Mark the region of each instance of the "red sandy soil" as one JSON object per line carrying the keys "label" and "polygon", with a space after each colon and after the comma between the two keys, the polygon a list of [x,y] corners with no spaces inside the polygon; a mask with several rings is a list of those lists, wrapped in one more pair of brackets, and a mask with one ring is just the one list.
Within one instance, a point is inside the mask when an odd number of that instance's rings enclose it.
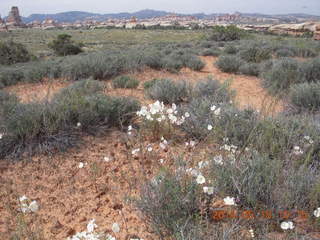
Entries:
{"label": "red sandy soil", "polygon": [[[44,239],[65,239],[77,232],[84,231],[89,220],[95,218],[98,226],[98,231],[110,233],[120,239],[127,239],[132,236],[137,236],[146,240],[157,239],[149,227],[147,227],[138,211],[130,203],[126,202],[127,197],[137,196],[141,183],[158,172],[162,165],[157,161],[161,158],[165,159],[165,166],[169,167],[172,163],[169,156],[179,151],[175,149],[164,152],[159,150],[157,142],[154,146],[154,152],[144,157],[133,159],[125,144],[125,134],[118,131],[114,131],[102,137],[86,137],[82,146],[70,150],[66,153],[56,154],[52,156],[37,156],[25,161],[11,163],[0,161],[0,239],[6,239],[21,226],[21,218],[17,217],[18,198],[24,195],[33,200],[37,200],[41,208],[37,213],[25,215],[26,220],[34,232],[41,231]],[[206,62],[206,67],[200,73],[185,68],[178,74],[148,69],[142,72],[130,74],[143,82],[156,78],[184,79],[194,82],[206,78],[210,75],[222,82],[228,79],[232,79],[231,88],[237,90],[236,103],[241,107],[250,106],[258,110],[264,111],[268,105],[275,104],[268,112],[277,113],[282,110],[283,102],[268,95],[261,85],[260,79],[252,77],[222,73],[213,64],[216,58],[212,57],[203,57],[202,60]],[[25,102],[42,99],[50,98],[53,93],[70,84],[61,80],[47,80],[40,84],[22,84],[4,89],[15,94]],[[105,90],[111,95],[123,95],[136,97],[145,104],[152,102],[144,97],[142,83],[137,90],[118,89],[114,90]],[[111,225],[116,222],[120,224],[121,230],[118,234],[111,233]],[[79,162],[89,163],[84,168],[79,169]],[[105,156],[112,158],[110,162],[102,161]],[[178,147],[180,152],[184,150],[183,143]],[[204,156],[204,153],[198,152],[199,156]]]}

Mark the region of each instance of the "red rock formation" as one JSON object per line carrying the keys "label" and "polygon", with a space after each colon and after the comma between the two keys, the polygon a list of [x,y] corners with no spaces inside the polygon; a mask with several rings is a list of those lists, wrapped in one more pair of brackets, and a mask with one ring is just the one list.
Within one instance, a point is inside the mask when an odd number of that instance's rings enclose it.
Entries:
{"label": "red rock formation", "polygon": [[14,6],[9,13],[9,15],[7,19],[7,21],[6,21],[8,26],[14,26],[18,27],[23,26],[23,24],[20,16],[18,7],[16,7]]}
{"label": "red rock formation", "polygon": [[314,39],[316,40],[320,40],[320,25],[317,25],[316,27],[316,31],[314,33]]}

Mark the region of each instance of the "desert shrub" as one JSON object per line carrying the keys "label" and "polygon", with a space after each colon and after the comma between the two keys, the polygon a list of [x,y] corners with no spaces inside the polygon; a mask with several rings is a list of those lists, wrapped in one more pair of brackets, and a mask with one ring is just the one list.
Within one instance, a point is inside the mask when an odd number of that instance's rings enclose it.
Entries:
{"label": "desert shrub", "polygon": [[71,39],[73,37],[67,34],[61,34],[56,37],[58,38],[52,41],[52,42],[48,44],[48,47],[54,50],[55,54],[59,55],[57,56],[75,55],[80,53],[81,51],[82,53],[81,46],[82,45],[74,43]]}
{"label": "desert shrub", "polygon": [[259,76],[260,72],[260,65],[256,63],[246,63],[242,65],[241,65],[239,69],[239,72],[242,74],[252,76]]}
{"label": "desert shrub", "polygon": [[[231,143],[240,147],[244,146],[248,141],[250,136],[257,124],[257,114],[252,110],[239,110],[228,104],[221,104],[220,102],[214,101],[212,97],[208,98],[197,98],[193,100],[188,104],[182,107],[181,111],[190,113],[190,117],[185,119],[185,122],[180,127],[191,137],[199,139],[199,140],[204,139],[210,135],[218,141],[223,142],[223,139],[228,138]],[[210,125],[214,128],[212,130],[208,130],[208,125]],[[213,111],[212,106],[216,106]]]}
{"label": "desert shrub", "polygon": [[275,53],[277,57],[294,57],[295,55],[295,54],[294,50],[286,48],[281,48],[277,50],[276,49]]}
{"label": "desert shrub", "polygon": [[223,84],[222,85],[219,81],[212,79],[209,79],[198,82],[193,89],[193,97],[196,98],[206,98],[210,99],[215,102],[229,102],[231,101],[233,97],[233,93],[229,90],[227,82]]}
{"label": "desert shrub", "polygon": [[95,79],[103,79],[112,77],[118,75],[123,71],[124,66],[124,58],[116,54],[114,56],[113,54],[107,55],[104,53],[91,53],[91,54],[80,56],[70,56],[65,59],[62,66],[62,76],[73,80],[77,80],[91,77]]}
{"label": "desert shrub", "polygon": [[180,126],[182,130],[186,132],[188,136],[198,139],[204,139],[208,136],[210,132],[208,131],[207,126],[212,123],[213,114],[210,110],[211,106],[214,104],[212,100],[208,98],[203,97],[205,98],[196,98],[194,99],[189,103],[181,108],[180,111],[183,113],[188,112],[190,115],[190,117],[185,119],[185,123]]}
{"label": "desert shrub", "polygon": [[179,71],[183,68],[184,65],[182,59],[176,56],[170,55],[169,55],[163,58],[163,68],[167,70],[168,71],[175,73]]}
{"label": "desert shrub", "polygon": [[306,47],[296,47],[295,50],[295,54],[296,56],[306,58],[311,57],[315,57],[317,56],[317,52],[314,50],[310,48]]}
{"label": "desert shrub", "polygon": [[220,56],[216,62],[216,64],[219,69],[224,72],[231,73],[236,73],[240,70],[239,69],[243,62],[242,61],[239,57],[230,55],[226,55],[224,56]]}
{"label": "desert shrub", "polygon": [[208,37],[208,40],[219,41],[229,41],[240,40],[240,38],[244,35],[244,31],[238,28],[234,25],[231,25],[227,26],[217,26],[213,27],[213,30]]}
{"label": "desert shrub", "polygon": [[82,96],[94,94],[98,93],[102,93],[105,87],[103,83],[98,81],[95,81],[91,79],[86,79],[75,82],[71,85],[60,90],[60,92],[56,93],[53,99],[61,99],[62,101],[66,100],[74,95],[78,95]]}
{"label": "desert shrub", "polygon": [[12,110],[18,103],[19,102],[17,97],[14,95],[8,93],[2,90],[0,90],[0,128],[1,130],[1,125],[4,120],[5,116],[5,115],[9,114]]}
{"label": "desert shrub", "polygon": [[[212,168],[212,176],[214,176],[214,182],[219,191],[238,197],[242,206],[253,208],[284,209],[291,209],[296,208],[310,211],[318,205],[320,201],[319,180],[319,173],[310,167],[302,166],[297,169],[291,165],[287,165],[283,160],[269,158],[268,155],[262,155],[258,153],[250,153],[245,156],[240,156],[239,161],[233,162],[227,161],[221,166]],[[282,170],[285,166],[286,170]]]}
{"label": "desert shrub", "polygon": [[146,90],[154,86],[154,85],[157,81],[161,81],[161,79],[153,78],[155,79],[149,80],[151,81],[146,81],[143,85],[144,89]]}
{"label": "desert shrub", "polygon": [[195,223],[198,215],[198,209],[200,201],[197,187],[195,182],[185,177],[182,180],[178,175],[166,173],[157,177],[152,181],[144,185],[141,190],[140,197],[136,202],[138,209],[143,213],[147,220],[159,236],[164,237],[169,235],[174,237],[174,239],[186,239],[182,236],[187,236]]}
{"label": "desert shrub", "polygon": [[7,41],[9,42],[0,42],[0,65],[9,65],[17,63],[26,62],[30,61],[33,57],[28,51],[24,45],[19,43],[16,43],[12,41]]}
{"label": "desert shrub", "polygon": [[63,150],[75,144],[78,140],[77,132],[82,131],[90,133],[96,132],[101,127],[107,128],[112,127],[121,127],[129,122],[139,108],[139,103],[135,100],[128,98],[109,97],[101,93],[102,90],[101,83],[91,80],[84,80],[76,83],[56,94],[50,102],[18,103],[12,108],[9,109],[0,124],[6,133],[0,143],[0,157],[4,157],[8,155],[15,157],[20,156],[25,152],[31,154],[38,152],[50,152],[54,150]]}
{"label": "desert shrub", "polygon": [[271,58],[271,51],[269,48],[256,46],[252,46],[240,51],[238,54],[244,60],[248,62],[259,63],[265,60],[267,60]]}
{"label": "desert shrub", "polygon": [[220,117],[215,119],[214,124],[215,123],[213,132],[214,136],[218,141],[222,143],[224,139],[228,139],[229,143],[241,148],[245,147],[251,140],[254,136],[253,136],[259,123],[258,119],[258,115],[253,109],[248,109],[240,110],[231,106],[222,107]]}
{"label": "desert shrub", "polygon": [[13,85],[23,80],[24,78],[24,74],[22,68],[16,67],[6,67],[1,69],[0,70],[0,88],[4,88],[2,87]]}
{"label": "desert shrub", "polygon": [[214,56],[216,57],[220,55],[221,53],[220,49],[216,48],[207,48],[209,49],[204,49],[201,53],[202,56]]}
{"label": "desert shrub", "polygon": [[138,80],[133,78],[129,76],[120,76],[112,80],[112,84],[114,88],[137,88],[139,84],[139,82]]}
{"label": "desert shrub", "polygon": [[185,62],[185,66],[193,70],[198,71],[202,70],[203,69],[205,65],[199,58],[199,57],[193,55],[189,55],[191,56],[188,56],[186,61]]}
{"label": "desert shrub", "polygon": [[224,53],[229,54],[235,54],[239,51],[238,50],[234,45],[229,45],[224,48]]}
{"label": "desert shrub", "polygon": [[148,51],[147,53],[146,51],[144,58],[144,62],[148,67],[159,70],[160,69],[163,67],[163,63],[164,64],[162,59],[163,57],[160,51]]}
{"label": "desert shrub", "polygon": [[189,98],[191,89],[190,88],[186,81],[178,81],[176,82],[172,80],[168,79],[163,79],[155,82],[155,83],[152,87],[148,88],[146,92],[149,97],[154,100],[158,100],[166,104],[179,103]]}
{"label": "desert shrub", "polygon": [[301,77],[306,81],[311,82],[316,81],[320,81],[320,58],[315,58],[311,60],[306,62],[303,62],[300,67]]}
{"label": "desert shrub", "polygon": [[300,75],[299,67],[299,63],[296,60],[287,58],[283,58],[283,59],[275,61],[270,69],[262,74],[264,86],[270,90],[270,92],[274,93],[278,93],[282,91],[287,90],[290,86],[292,84],[298,83],[302,81]]}
{"label": "desert shrub", "polygon": [[252,208],[255,208],[262,203],[270,207],[275,206],[274,200],[272,194],[278,179],[282,166],[280,160],[273,160],[263,155],[253,153],[251,156],[246,156],[240,157],[239,161],[233,162],[226,160],[222,166],[212,168],[212,175],[214,175],[214,181],[219,192],[223,192],[225,194],[229,194],[233,196],[237,196],[240,200],[242,205]]}
{"label": "desert shrub", "polygon": [[289,95],[290,101],[294,106],[301,110],[315,111],[319,111],[320,109],[320,82],[316,83],[308,83],[296,84],[291,86]]}
{"label": "desert shrub", "polygon": [[212,41],[203,41],[198,45],[203,48],[208,48],[208,49],[216,46],[216,43]]}
{"label": "desert shrub", "polygon": [[[305,146],[304,136],[310,136],[317,143],[318,136],[320,129],[314,122],[309,119],[311,117],[291,116],[280,116],[276,118],[266,119],[260,120],[255,132],[250,141],[256,150],[263,154],[268,154],[270,157],[286,159],[289,153],[291,153],[295,146]],[[314,164],[316,160],[312,157],[315,154],[314,149],[306,148],[303,153],[308,157],[304,160],[312,164]]]}

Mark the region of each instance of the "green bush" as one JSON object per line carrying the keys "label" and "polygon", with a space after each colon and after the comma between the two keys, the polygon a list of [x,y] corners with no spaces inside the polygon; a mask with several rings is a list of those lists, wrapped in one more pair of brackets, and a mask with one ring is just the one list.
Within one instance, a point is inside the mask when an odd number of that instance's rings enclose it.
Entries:
{"label": "green bush", "polygon": [[228,85],[228,83],[222,84],[218,81],[213,79],[208,79],[199,82],[196,84],[193,90],[193,97],[196,98],[207,98],[217,103],[229,102],[231,101],[233,97],[233,93],[229,90]]}
{"label": "green bush", "polygon": [[253,46],[240,51],[238,54],[244,60],[248,62],[259,63],[266,60],[270,59],[272,57],[271,52],[271,50],[265,47]]}
{"label": "green bush", "polygon": [[276,49],[275,53],[277,57],[294,57],[295,55],[295,54],[294,50],[286,48],[281,48],[277,50]]}
{"label": "green bush", "polygon": [[318,57],[306,62],[304,62],[301,64],[300,71],[303,79],[308,82],[319,81],[320,81],[320,58]]}
{"label": "green bush", "polygon": [[310,48],[306,47],[297,47],[295,48],[296,56],[306,58],[311,57],[315,57],[317,56],[317,52],[314,50]]}
{"label": "green bush", "polygon": [[185,66],[193,70],[198,71],[202,70],[203,69],[205,65],[199,58],[199,57],[192,55],[190,55],[187,59],[186,63],[185,61]]}
{"label": "green bush", "polygon": [[203,56],[212,56],[216,57],[220,55],[221,55],[221,53],[220,49],[216,48],[209,48],[204,50],[201,52],[202,57]]}
{"label": "green bush", "polygon": [[6,115],[10,113],[14,107],[19,103],[18,98],[14,95],[8,93],[2,90],[0,90],[0,130],[1,128],[1,124],[3,124],[4,119]]}
{"label": "green bush", "polygon": [[320,111],[320,82],[316,83],[305,83],[292,85],[290,89],[289,95],[290,101],[294,106],[300,110],[316,111]]}
{"label": "green bush", "polygon": [[241,65],[239,69],[239,72],[242,74],[252,76],[259,76],[260,72],[260,65],[256,63],[246,63],[242,65]]}
{"label": "green bush", "polygon": [[16,67],[7,67],[0,69],[0,89],[6,86],[9,86],[17,84],[17,83],[22,81],[24,78],[24,73],[22,68]]}
{"label": "green bush", "polygon": [[244,31],[238,28],[234,25],[231,25],[227,26],[214,26],[213,29],[212,33],[208,36],[208,40],[217,41],[231,41],[240,40],[243,35],[244,35]]}
{"label": "green bush", "polygon": [[151,81],[146,81],[143,85],[145,90],[146,90],[154,86],[157,81],[161,81],[161,79],[153,78],[155,79],[149,80]]}
{"label": "green bush", "polygon": [[[282,209],[290,209],[297,208],[301,210],[311,211],[320,203],[319,178],[319,173],[314,169],[303,166],[296,168],[291,165],[286,165],[283,160],[269,158],[268,155],[262,155],[258,153],[249,153],[232,163],[226,159],[222,166],[212,168],[212,180],[219,191],[223,192],[232,196],[237,196],[240,200],[240,204],[245,207],[253,208]],[[284,166],[286,169],[284,172]]]}
{"label": "green bush", "polygon": [[112,84],[114,88],[137,88],[139,86],[139,82],[138,80],[133,78],[129,76],[120,76],[112,80]]}
{"label": "green bush", "polygon": [[229,54],[237,54],[239,50],[233,45],[229,45],[224,48],[224,53]]}
{"label": "green bush", "polygon": [[140,197],[136,202],[137,207],[145,216],[158,235],[162,238],[169,235],[174,237],[174,239],[187,239],[185,237],[189,235],[196,221],[199,214],[198,209],[200,202],[200,195],[198,192],[198,188],[195,182],[185,177],[182,179],[174,174],[165,173],[157,177],[152,181],[144,185],[141,190]]}
{"label": "green bush", "polygon": [[146,92],[149,97],[154,100],[158,100],[166,104],[179,103],[189,98],[191,94],[191,89],[189,85],[188,85],[186,81],[178,81],[176,82],[172,80],[168,79],[163,79],[155,82],[155,83],[152,87],[148,88]]}
{"label": "green bush", "polygon": [[59,56],[74,55],[78,54],[82,52],[80,44],[76,44],[70,39],[73,37],[67,34],[61,34],[56,37],[58,38],[52,41],[52,42],[48,44],[48,47],[54,50],[55,54],[56,54]]}
{"label": "green bush", "polygon": [[[257,120],[257,114],[252,110],[239,110],[228,104],[222,104],[213,100],[213,98],[196,98],[181,109],[183,113],[187,111],[190,115],[180,127],[186,132],[189,137],[200,139],[198,140],[204,139],[210,135],[218,141],[223,142],[223,139],[228,138],[231,143],[240,147],[245,146],[248,140],[258,123]],[[221,109],[219,114],[211,110],[211,109],[214,104],[215,109]],[[208,130],[208,125],[210,125],[214,128],[212,130]]]}
{"label": "green bush", "polygon": [[17,63],[26,62],[30,61],[33,57],[28,51],[24,45],[19,43],[16,43],[12,41],[8,41],[10,42],[0,42],[0,65],[9,65]]}
{"label": "green bush", "polygon": [[[128,98],[121,98],[105,96],[102,92],[103,88],[100,82],[89,80],[82,80],[62,90],[54,96],[50,102],[28,103],[17,103],[13,106],[14,100],[10,100],[12,107],[6,109],[7,114],[1,120],[0,124],[6,133],[0,143],[0,157],[10,156],[15,157],[21,156],[24,153],[33,154],[36,152],[50,152],[58,150],[63,150],[75,144],[79,136],[75,137],[80,130],[85,132],[92,133],[97,131],[99,127],[109,128],[112,127],[121,127],[129,122],[139,108],[139,103],[135,100]],[[5,96],[6,100],[9,97]]]}
{"label": "green bush", "polygon": [[300,72],[299,65],[298,61],[288,58],[285,58],[278,60],[273,63],[271,68],[267,71],[262,74],[263,82],[264,86],[269,89],[272,93],[278,93],[282,92],[290,87],[291,84],[295,84],[301,82],[302,80],[300,76]]}
{"label": "green bush", "polygon": [[236,73],[238,72],[240,67],[243,63],[243,62],[239,57],[231,55],[227,55],[223,56],[220,56],[216,62],[217,67],[222,71],[224,72],[231,73]]}

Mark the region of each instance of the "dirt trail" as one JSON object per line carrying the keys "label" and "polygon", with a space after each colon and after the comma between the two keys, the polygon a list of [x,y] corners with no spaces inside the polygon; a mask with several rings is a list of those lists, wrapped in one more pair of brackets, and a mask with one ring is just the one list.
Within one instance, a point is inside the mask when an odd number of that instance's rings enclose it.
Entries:
{"label": "dirt trail", "polygon": [[214,64],[217,59],[216,57],[202,57],[202,59],[206,64],[206,65],[202,72],[210,74],[218,80],[222,82],[231,79],[231,88],[236,90],[236,100],[237,104],[241,107],[252,107],[260,111],[265,114],[272,115],[281,112],[283,109],[283,101],[268,94],[266,90],[262,87],[261,82],[262,80],[256,77],[242,75],[230,74],[221,72]]}

